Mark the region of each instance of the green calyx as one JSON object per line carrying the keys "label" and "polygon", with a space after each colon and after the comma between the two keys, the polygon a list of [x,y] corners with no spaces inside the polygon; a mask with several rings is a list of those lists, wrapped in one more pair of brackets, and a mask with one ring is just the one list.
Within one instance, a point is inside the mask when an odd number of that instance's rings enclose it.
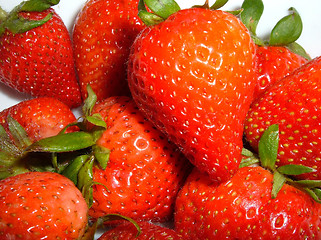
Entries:
{"label": "green calyx", "polygon": [[262,135],[259,142],[258,149],[258,156],[257,156],[247,149],[243,149],[242,155],[245,157],[240,166],[240,167],[249,166],[253,164],[259,164],[263,167],[269,170],[273,173],[273,185],[271,195],[272,198],[276,198],[278,193],[281,189],[285,182],[290,184],[306,192],[317,202],[321,203],[321,180],[296,180],[295,177],[302,174],[314,172],[314,169],[303,165],[290,164],[278,167],[277,168],[275,164],[277,159],[278,148],[279,144],[279,128],[277,124],[269,126]]}
{"label": "green calyx", "polygon": [[264,10],[264,5],[262,0],[244,0],[242,7],[242,11],[240,17],[245,26],[248,28],[255,43],[260,46],[285,46],[293,52],[309,60],[311,59],[304,49],[296,41],[301,35],[303,27],[302,19],[296,9],[292,7],[289,10],[290,14],[280,19],[273,28],[269,36],[269,39],[265,40],[259,37],[256,32],[259,21],[260,20]]}
{"label": "green calyx", "polygon": [[23,33],[32,29],[40,26],[44,24],[51,19],[52,15],[51,13],[46,16],[40,20],[31,20],[24,18],[19,15],[20,12],[41,12],[53,6],[58,4],[61,0],[28,0],[22,2],[18,5],[9,13],[5,12],[1,7],[0,10],[0,37],[6,29],[16,34],[19,33]]}

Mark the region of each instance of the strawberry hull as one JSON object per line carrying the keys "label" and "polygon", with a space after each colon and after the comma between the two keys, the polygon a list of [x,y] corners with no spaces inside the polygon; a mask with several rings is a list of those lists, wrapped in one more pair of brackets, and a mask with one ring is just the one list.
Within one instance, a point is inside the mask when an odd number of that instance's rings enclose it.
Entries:
{"label": "strawberry hull", "polygon": [[141,110],[162,132],[166,133],[170,140],[177,144],[190,161],[201,170],[209,173],[213,180],[225,181],[233,175],[238,167],[241,157],[243,122],[251,101],[254,87],[254,59],[255,47],[246,28],[237,18],[223,11],[214,11],[203,9],[188,9],[179,11],[160,24],[143,30],[132,46],[129,63],[128,78],[130,89],[134,99]]}

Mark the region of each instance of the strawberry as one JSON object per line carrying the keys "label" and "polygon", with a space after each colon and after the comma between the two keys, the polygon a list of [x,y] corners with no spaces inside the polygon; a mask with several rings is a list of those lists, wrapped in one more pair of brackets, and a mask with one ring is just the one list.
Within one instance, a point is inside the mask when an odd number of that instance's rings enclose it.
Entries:
{"label": "strawberry", "polygon": [[87,223],[87,216],[88,208],[85,201],[80,192],[70,180],[56,173],[45,172],[41,173],[37,172],[29,172],[4,179],[0,181],[0,204],[1,208],[0,219],[0,239],[80,239],[85,230]]}
{"label": "strawberry", "polygon": [[43,1],[29,0],[22,3],[12,10],[0,24],[0,50],[1,54],[0,61],[0,81],[5,84],[21,92],[29,94],[34,97],[42,97],[44,96],[57,98],[72,108],[77,107],[81,104],[81,99],[80,90],[76,76],[71,39],[68,31],[62,20],[52,8],[43,10],[42,5],[47,5]]}
{"label": "strawberry", "polygon": [[311,60],[309,56],[299,44],[295,42],[300,36],[302,31],[302,21],[300,15],[294,8],[290,8],[290,14],[279,20],[270,33],[268,41],[257,36],[256,29],[264,9],[263,0],[245,0],[242,5],[242,11],[240,15],[242,22],[247,26],[251,33],[253,39],[257,46],[256,54],[257,60],[257,66],[256,70],[257,74],[257,82],[254,94],[254,100],[258,97],[270,86],[274,83],[290,73],[297,68],[301,66],[309,60]]}
{"label": "strawberry", "polygon": [[321,170],[319,145],[321,144],[318,132],[321,131],[319,126],[320,106],[321,101],[319,92],[321,68],[321,58],[318,57],[293,72],[270,88],[258,99],[252,105],[248,113],[245,124],[245,135],[252,148],[257,151],[259,140],[264,130],[273,124],[278,124],[280,131],[280,145],[277,160],[277,165],[281,166],[289,164],[296,164],[308,166],[314,170],[310,173],[304,174],[297,177],[321,180]]}
{"label": "strawberry", "polygon": [[97,95],[99,101],[111,96],[124,95],[129,95],[128,85],[126,79],[126,74],[129,49],[136,36],[144,27],[141,20],[138,17],[138,0],[91,0],[86,2],[75,20],[73,31],[72,32],[76,67],[78,74],[83,98],[87,97],[86,87],[89,83]]}
{"label": "strawberry", "polygon": [[133,100],[128,97],[111,97],[95,105],[92,112],[93,115],[100,114],[106,123],[106,129],[96,143],[98,147],[110,150],[108,162],[105,167],[93,166],[93,202],[88,214],[94,218],[101,217],[108,214],[118,214],[138,220],[147,220],[164,221],[169,219],[173,211],[173,205],[178,191],[185,179],[189,167],[189,163],[173,144],[169,143],[165,136],[156,129],[150,122],[145,119],[139,111]]}
{"label": "strawberry", "polygon": [[139,229],[137,229],[135,225],[131,223],[127,222],[107,231],[101,236],[97,240],[110,240],[115,239],[129,240],[134,239],[141,240],[146,239],[169,240],[174,240],[183,239],[181,236],[172,229],[171,229],[147,222],[143,221],[138,223]]}
{"label": "strawberry", "polygon": [[[151,26],[142,31],[132,46],[128,66],[128,80],[132,96],[143,114],[175,143],[190,161],[203,172],[208,172],[213,180],[226,181],[237,171],[241,158],[243,123],[252,99],[254,87],[255,46],[248,31],[238,18],[231,14],[220,10],[213,10],[198,7],[189,9],[177,10],[161,23]],[[154,11],[153,6],[147,6]]]}
{"label": "strawberry", "polygon": [[243,167],[228,181],[220,185],[210,180],[209,177],[196,170],[190,175],[185,185],[180,192],[176,202],[175,221],[175,230],[182,235],[186,239],[294,239],[320,239],[321,235],[319,230],[321,225],[320,216],[321,205],[313,200],[309,195],[290,185],[285,184],[278,194],[276,198],[271,198],[271,193],[273,178],[272,174],[268,171],[259,166],[257,167]]}

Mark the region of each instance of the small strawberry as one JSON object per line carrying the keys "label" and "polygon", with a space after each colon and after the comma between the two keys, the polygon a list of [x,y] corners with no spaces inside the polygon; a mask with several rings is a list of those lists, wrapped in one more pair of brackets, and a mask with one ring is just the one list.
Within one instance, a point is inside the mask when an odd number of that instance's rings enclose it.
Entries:
{"label": "small strawberry", "polygon": [[[129,60],[128,79],[131,92],[134,99],[140,109],[155,126],[167,135],[171,141],[177,144],[190,161],[202,171],[209,173],[213,180],[224,181],[230,178],[237,170],[241,159],[243,124],[245,117],[252,99],[254,87],[255,46],[247,29],[238,18],[231,14],[223,11],[206,8],[194,8],[180,10],[178,6],[172,14],[167,14],[167,19],[160,23],[149,27],[142,31],[133,44]],[[154,10],[154,6],[147,6],[158,15],[165,12],[163,8]],[[148,1],[157,5],[155,1]]]}
{"label": "small strawberry", "polygon": [[134,239],[141,240],[146,239],[169,240],[180,240],[184,239],[177,233],[172,229],[171,229],[147,222],[143,221],[144,222],[138,222],[139,230],[135,225],[131,223],[127,222],[107,231],[101,236],[97,240],[110,240],[115,239],[130,240]]}
{"label": "small strawberry", "polygon": [[41,173],[37,172],[29,172],[4,179],[0,181],[0,206],[1,210],[0,217],[0,239],[80,239],[85,230],[87,223],[87,216],[88,208],[85,201],[80,192],[70,180],[56,173],[45,172]]}
{"label": "small strawberry", "polygon": [[173,144],[169,143],[166,137],[155,128],[150,122],[145,119],[139,111],[133,100],[128,97],[111,97],[95,105],[92,114],[100,114],[106,123],[106,129],[96,143],[98,147],[110,150],[108,162],[104,168],[97,166],[93,166],[93,203],[89,211],[89,215],[94,218],[101,217],[108,214],[115,213],[138,220],[146,220],[165,221],[169,219],[173,211],[173,205],[178,191],[186,177],[189,167],[189,163]]}
{"label": "small strawberry", "polygon": [[29,94],[35,97],[42,97],[44,96],[57,98],[65,103],[71,108],[78,107],[81,103],[80,89],[76,77],[71,39],[68,31],[62,20],[52,8],[48,8],[46,1],[29,0],[23,2],[11,11],[7,16],[0,24],[0,81],[9,86],[21,92]]}
{"label": "small strawberry", "polygon": [[136,36],[144,27],[141,20],[138,17],[138,0],[91,0],[86,2],[75,21],[73,31],[73,41],[76,67],[78,74],[83,98],[87,97],[86,87],[89,83],[97,95],[99,101],[108,97],[113,96],[129,94],[128,85],[126,79],[127,64],[130,47]]}
{"label": "small strawberry", "polygon": [[300,36],[302,31],[302,21],[300,15],[294,8],[290,8],[291,13],[279,20],[272,30],[268,40],[264,40],[258,37],[256,33],[256,29],[264,9],[264,6],[262,0],[245,0],[242,5],[241,19],[251,32],[253,38],[257,46],[256,54],[257,60],[257,83],[254,94],[254,100],[258,97],[270,86],[277,81],[280,80],[297,68],[301,66],[309,60],[311,59],[301,46],[295,42]]}
{"label": "small strawberry", "polygon": [[[268,134],[263,137],[260,146],[260,158],[262,166],[243,167],[227,182],[220,184],[214,182],[207,176],[195,169],[188,178],[184,186],[177,197],[174,223],[176,231],[188,239],[321,239],[320,227],[321,227],[320,181],[315,182],[316,186],[307,182],[295,182],[285,177],[282,173],[287,171],[283,168],[275,169],[274,165],[278,143],[278,135],[274,125],[269,129]],[[301,185],[298,189],[292,185]]]}
{"label": "small strawberry", "polygon": [[252,105],[245,122],[245,135],[247,140],[255,151],[258,149],[258,144],[262,134],[271,124],[279,124],[280,134],[280,145],[277,160],[277,165],[280,166],[290,164],[296,164],[308,166],[315,170],[311,172],[298,177],[303,178],[316,179],[321,180],[321,157],[319,145],[321,144],[319,133],[321,131],[319,119],[321,114],[320,95],[321,73],[321,56],[309,62],[300,68],[296,70],[273,86],[258,99]]}

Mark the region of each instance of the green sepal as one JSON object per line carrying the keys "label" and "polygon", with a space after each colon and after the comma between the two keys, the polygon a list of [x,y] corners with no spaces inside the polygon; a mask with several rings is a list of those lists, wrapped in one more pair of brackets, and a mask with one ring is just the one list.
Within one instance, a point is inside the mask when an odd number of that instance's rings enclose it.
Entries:
{"label": "green sepal", "polygon": [[300,186],[300,187],[309,188],[320,188],[321,186],[321,180],[311,180],[305,179],[307,180],[298,180],[294,182],[294,184]]}
{"label": "green sepal", "polygon": [[96,113],[97,114],[93,114],[89,116],[86,116],[86,120],[90,123],[96,126],[106,129],[106,123],[102,118],[100,114]]}
{"label": "green sepal", "polygon": [[93,108],[95,105],[97,101],[97,96],[94,92],[90,85],[88,84],[86,88],[87,92],[87,97],[84,101],[84,103],[82,109],[82,110],[85,115],[86,116],[90,116]]}
{"label": "green sepal", "polygon": [[240,168],[254,165],[255,164],[259,164],[260,161],[259,160],[258,156],[249,150],[243,147],[242,152],[242,156],[245,156],[242,159],[240,164],[239,167]]}
{"label": "green sepal", "polygon": [[29,137],[24,128],[13,118],[9,115],[8,114],[7,121],[9,130],[13,138],[14,142],[14,144],[20,149],[24,149],[31,145],[32,143],[32,142]]}
{"label": "green sepal", "polygon": [[261,137],[258,145],[260,161],[262,166],[269,169],[273,171],[275,168],[275,164],[277,157],[278,150],[279,144],[279,128],[277,124],[276,124],[269,126],[264,132]]}
{"label": "green sepal", "polygon": [[264,10],[264,5],[262,1],[263,0],[244,0],[244,1],[241,8],[243,9],[243,10],[240,15],[241,20],[251,33],[255,36],[256,36],[256,31],[259,20],[260,20]]}
{"label": "green sepal", "polygon": [[224,6],[228,1],[229,0],[216,0],[214,4],[210,7],[210,9],[215,10],[216,10]]}
{"label": "green sepal", "polygon": [[92,134],[85,132],[70,132],[72,133],[63,134],[59,134],[55,136],[42,139],[34,143],[27,148],[26,149],[27,152],[67,152],[79,150],[87,148],[92,146],[95,144],[95,140]]}
{"label": "green sepal", "polygon": [[276,198],[278,193],[281,189],[286,181],[286,180],[285,176],[276,171],[275,171],[273,175],[273,184],[271,196],[272,198]]}
{"label": "green sepal", "polygon": [[172,0],[160,0],[154,1],[156,0],[144,0],[144,2],[149,9],[155,14],[160,17],[164,19],[166,19],[171,15],[174,13],[179,11],[180,10],[180,6],[178,5],[176,1]]}
{"label": "green sepal", "polygon": [[144,0],[139,0],[138,7],[138,15],[139,17],[146,26],[149,26],[156,25],[164,21],[164,20],[166,20],[159,16],[154,13],[150,12],[147,11]]}
{"label": "green sepal", "polygon": [[277,168],[277,171],[283,174],[288,175],[298,175],[306,173],[310,173],[315,171],[314,169],[303,165],[289,164],[288,165],[284,165]]}
{"label": "green sepal", "polygon": [[41,12],[53,6],[58,4],[61,1],[59,0],[27,0],[29,1],[24,1],[19,8],[20,8],[20,11],[25,11],[30,12],[32,11]]}
{"label": "green sepal", "polygon": [[11,139],[7,133],[2,125],[0,123],[0,140],[1,144],[0,145],[0,149],[1,151],[6,153],[10,155],[20,155],[21,152],[20,151],[17,147],[18,146],[14,145]]}
{"label": "green sepal", "polygon": [[306,189],[302,189],[306,192],[313,198],[316,202],[321,203],[321,190],[319,189],[314,189],[304,188]]}
{"label": "green sepal", "polygon": [[282,46],[295,42],[300,36],[302,32],[303,24],[300,16],[296,9],[292,7],[288,10],[292,13],[289,15],[284,17],[280,20],[277,23],[272,30],[270,37],[269,44],[272,46]]}
{"label": "green sepal", "polygon": [[75,185],[79,184],[78,183],[78,174],[80,170],[83,166],[86,161],[90,157],[87,155],[79,155],[81,156],[77,156],[74,160],[73,158],[72,162],[60,173],[65,176],[74,182]]}
{"label": "green sepal", "polygon": [[82,194],[84,197],[89,208],[92,206],[93,200],[93,190],[92,186],[94,185],[93,178],[93,165],[95,160],[94,156],[90,156],[85,162],[80,169],[78,174],[78,178],[77,187],[81,190]]}
{"label": "green sepal", "polygon": [[92,147],[93,153],[94,155],[99,164],[100,167],[105,170],[107,166],[109,159],[110,154],[110,150],[109,149],[102,146],[95,145]]}
{"label": "green sepal", "polygon": [[298,55],[303,57],[309,61],[311,60],[311,57],[310,56],[301,45],[296,42],[292,42],[294,43],[290,43],[286,45],[287,48],[294,53]]}

